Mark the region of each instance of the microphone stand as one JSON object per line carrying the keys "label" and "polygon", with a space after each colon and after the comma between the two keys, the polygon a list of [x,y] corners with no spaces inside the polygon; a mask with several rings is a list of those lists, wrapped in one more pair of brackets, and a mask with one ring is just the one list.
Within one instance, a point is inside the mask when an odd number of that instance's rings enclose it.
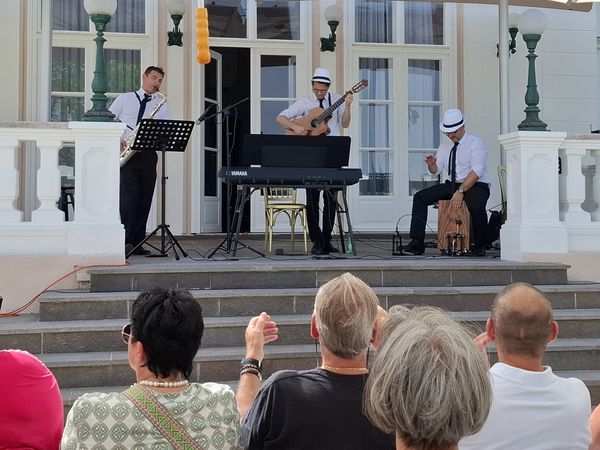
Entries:
{"label": "microphone stand", "polygon": [[[222,250],[229,254],[232,250],[232,243],[235,242],[233,250],[234,256],[238,246],[248,249],[264,257],[265,255],[257,250],[241,242],[236,238],[233,237],[234,233],[231,218],[231,181],[226,180],[227,189],[226,208],[226,237],[218,245],[206,258],[211,259],[217,251]],[[204,114],[198,119],[197,123],[216,117],[222,114],[224,118],[226,129],[226,168],[230,171],[231,165],[231,155],[232,149],[230,143],[230,110],[244,102],[249,100],[249,96],[239,101],[207,116]]]}

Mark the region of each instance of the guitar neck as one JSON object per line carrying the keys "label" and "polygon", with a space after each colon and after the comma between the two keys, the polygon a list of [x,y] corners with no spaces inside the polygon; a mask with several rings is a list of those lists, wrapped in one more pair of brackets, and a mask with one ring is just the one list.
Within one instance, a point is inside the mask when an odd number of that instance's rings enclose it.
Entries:
{"label": "guitar neck", "polygon": [[328,107],[316,120],[315,122],[318,124],[322,123],[325,119],[332,115],[333,112],[337,109],[344,103],[345,99],[351,92],[352,91],[348,91],[342,95],[340,99],[339,99]]}

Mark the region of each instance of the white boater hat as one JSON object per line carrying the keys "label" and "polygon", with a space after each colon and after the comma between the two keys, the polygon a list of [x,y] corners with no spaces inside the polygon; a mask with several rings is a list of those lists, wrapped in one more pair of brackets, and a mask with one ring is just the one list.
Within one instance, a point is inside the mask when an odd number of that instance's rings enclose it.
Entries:
{"label": "white boater hat", "polygon": [[331,84],[331,78],[329,70],[328,70],[324,68],[316,68],[313,75],[312,80],[313,82],[317,82],[327,84]]}
{"label": "white boater hat", "polygon": [[464,125],[464,117],[462,113],[459,109],[450,109],[445,111],[443,120],[440,124],[440,130],[445,133],[449,133],[455,131]]}

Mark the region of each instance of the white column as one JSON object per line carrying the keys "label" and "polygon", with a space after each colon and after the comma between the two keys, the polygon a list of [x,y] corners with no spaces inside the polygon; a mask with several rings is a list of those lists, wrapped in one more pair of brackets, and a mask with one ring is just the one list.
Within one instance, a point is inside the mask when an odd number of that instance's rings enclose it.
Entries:
{"label": "white column", "polygon": [[585,177],[582,172],[582,159],[586,154],[586,143],[582,141],[565,140],[560,150],[562,173],[559,178],[560,194],[560,219],[565,222],[591,222],[590,214],[586,212],[581,208],[581,204],[585,201]]}
{"label": "white column", "polygon": [[40,206],[32,212],[32,223],[60,223],[64,221],[64,213],[57,208],[57,201],[60,196],[60,173],[58,167],[58,151],[63,141],[53,138],[41,138],[37,140],[37,146],[40,152],[40,166],[37,172],[37,197],[40,202]]}
{"label": "white column", "polygon": [[593,199],[598,206],[595,210],[591,212],[591,217],[593,222],[600,222],[600,149],[595,149],[591,151],[591,156],[595,157],[595,174],[593,178]]}
{"label": "white column", "polygon": [[15,204],[18,194],[18,173],[15,164],[18,141],[16,138],[0,138],[0,224],[18,223],[22,221],[22,212],[16,209]]}
{"label": "white column", "polygon": [[506,150],[507,180],[507,220],[501,230],[501,258],[505,260],[522,261],[525,253],[566,253],[568,249],[568,241],[566,229],[559,220],[558,155],[558,147],[565,140],[566,132],[546,132],[520,131],[499,136],[499,140]]}

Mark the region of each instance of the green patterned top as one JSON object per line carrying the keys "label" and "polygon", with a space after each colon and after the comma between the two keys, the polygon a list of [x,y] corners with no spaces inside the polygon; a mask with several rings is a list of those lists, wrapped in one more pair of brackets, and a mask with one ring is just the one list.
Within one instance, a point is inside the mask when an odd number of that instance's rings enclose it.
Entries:
{"label": "green patterned top", "polygon": [[[89,449],[97,450],[108,449],[120,450],[139,449],[171,449],[170,444],[152,425],[138,409],[121,393],[90,393],[78,398],[69,412],[61,444],[62,450]],[[192,383],[183,392],[164,394],[151,391],[155,396],[187,430],[203,450],[218,450],[241,449],[239,442],[239,417],[233,392],[229,386],[215,383]]]}

